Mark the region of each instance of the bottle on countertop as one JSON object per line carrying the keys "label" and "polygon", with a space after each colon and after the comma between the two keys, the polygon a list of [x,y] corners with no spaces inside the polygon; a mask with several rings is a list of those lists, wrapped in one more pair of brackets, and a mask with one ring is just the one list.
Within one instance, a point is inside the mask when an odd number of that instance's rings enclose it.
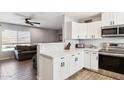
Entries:
{"label": "bottle on countertop", "polygon": [[65,50],[70,50],[71,45],[70,41],[65,47]]}

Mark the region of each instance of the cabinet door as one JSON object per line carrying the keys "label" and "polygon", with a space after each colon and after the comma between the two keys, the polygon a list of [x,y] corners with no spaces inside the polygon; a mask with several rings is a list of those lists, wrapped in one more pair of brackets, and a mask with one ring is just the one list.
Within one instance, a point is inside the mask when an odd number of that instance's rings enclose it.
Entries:
{"label": "cabinet door", "polygon": [[72,39],[79,39],[79,23],[73,22],[72,22],[72,32],[71,30],[72,34],[70,35],[72,35]]}
{"label": "cabinet door", "polygon": [[105,12],[103,13],[102,14],[102,26],[111,26],[112,24],[113,16],[112,18],[112,13],[110,12]]}
{"label": "cabinet door", "polygon": [[54,69],[53,72],[53,79],[58,80],[63,80],[63,69],[62,64],[63,66],[63,62],[60,58],[56,58],[55,60],[54,58],[53,69]]}
{"label": "cabinet door", "polygon": [[90,69],[90,51],[84,51],[84,67]]}
{"label": "cabinet door", "polygon": [[69,70],[70,72],[69,65],[69,58],[67,56],[65,57],[56,58],[54,64],[54,73],[53,71],[54,77],[53,75],[54,79],[61,80],[66,79],[69,75]]}
{"label": "cabinet door", "polygon": [[115,12],[113,13],[114,25],[120,25],[124,24],[124,12]]}
{"label": "cabinet door", "polygon": [[93,30],[94,34],[93,32],[93,38],[101,38],[101,21],[95,21],[97,22],[93,22],[94,32]]}
{"label": "cabinet door", "polygon": [[87,23],[87,33],[86,38],[90,39],[93,38],[94,32],[94,26],[92,22],[91,23]]}
{"label": "cabinet door", "polygon": [[79,34],[78,32],[79,36],[79,39],[85,39],[86,37],[85,38],[87,31],[87,24],[85,23],[79,23],[78,30],[79,28]]}
{"label": "cabinet door", "polygon": [[66,55],[64,60],[63,73],[63,78],[66,79],[69,77],[70,69],[70,64],[69,55]]}
{"label": "cabinet door", "polygon": [[76,71],[77,65],[76,67],[77,63],[75,62],[76,54],[72,54],[71,56],[70,54],[70,75],[72,75],[77,72]]}
{"label": "cabinet door", "polygon": [[91,53],[91,69],[96,70],[98,70],[98,52],[94,52],[96,51],[92,52]]}
{"label": "cabinet door", "polygon": [[83,63],[83,57],[82,52],[78,52],[76,56],[77,56],[77,63],[76,61],[77,65],[76,67],[78,68],[76,70],[78,71],[82,69],[84,64]]}

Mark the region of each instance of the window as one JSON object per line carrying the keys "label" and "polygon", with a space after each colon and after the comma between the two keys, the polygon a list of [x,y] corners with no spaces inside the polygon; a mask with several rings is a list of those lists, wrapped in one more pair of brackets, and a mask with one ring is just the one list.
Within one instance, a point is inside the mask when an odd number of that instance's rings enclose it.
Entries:
{"label": "window", "polygon": [[22,31],[19,31],[18,34],[18,43],[21,44],[27,44],[28,43],[29,45],[30,41],[30,32],[26,31],[28,32],[24,31],[26,32]]}
{"label": "window", "polygon": [[19,31],[5,30],[6,31],[2,31],[2,51],[14,50],[14,47],[18,44],[24,44],[22,45],[26,44],[30,44],[30,32],[28,31]]}

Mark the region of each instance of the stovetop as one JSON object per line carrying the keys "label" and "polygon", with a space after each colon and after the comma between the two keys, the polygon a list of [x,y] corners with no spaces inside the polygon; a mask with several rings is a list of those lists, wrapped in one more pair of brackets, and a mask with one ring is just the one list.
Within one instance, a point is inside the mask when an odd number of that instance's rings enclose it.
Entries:
{"label": "stovetop", "polygon": [[99,52],[111,53],[120,54],[124,54],[124,49],[120,49],[122,48],[118,49],[117,48],[115,49],[101,49]]}

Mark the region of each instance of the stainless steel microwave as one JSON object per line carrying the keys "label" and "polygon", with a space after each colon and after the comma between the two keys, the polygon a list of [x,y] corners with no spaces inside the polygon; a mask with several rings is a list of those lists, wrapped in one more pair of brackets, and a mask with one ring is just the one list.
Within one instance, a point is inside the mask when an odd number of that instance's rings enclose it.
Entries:
{"label": "stainless steel microwave", "polygon": [[117,36],[118,32],[118,28],[102,28],[102,33],[101,31],[102,36]]}

